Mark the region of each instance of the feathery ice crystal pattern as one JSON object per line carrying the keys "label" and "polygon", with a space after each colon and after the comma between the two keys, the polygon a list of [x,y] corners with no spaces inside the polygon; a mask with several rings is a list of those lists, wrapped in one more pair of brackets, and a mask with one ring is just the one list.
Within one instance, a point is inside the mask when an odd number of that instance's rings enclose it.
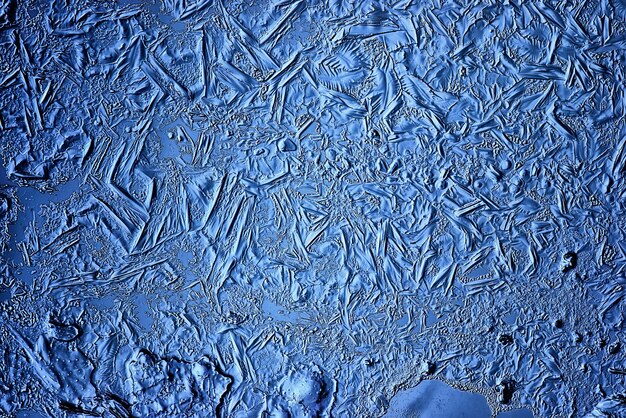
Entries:
{"label": "feathery ice crystal pattern", "polygon": [[626,297],[626,129],[625,124],[626,0],[521,1],[407,0],[392,1],[288,0],[0,0],[0,415],[45,417],[409,417],[570,417],[626,417],[625,301]]}

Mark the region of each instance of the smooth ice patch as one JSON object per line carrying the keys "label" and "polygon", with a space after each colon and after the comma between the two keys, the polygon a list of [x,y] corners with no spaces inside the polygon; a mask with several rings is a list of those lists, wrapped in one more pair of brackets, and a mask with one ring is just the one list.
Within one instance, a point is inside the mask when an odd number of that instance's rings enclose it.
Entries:
{"label": "smooth ice patch", "polygon": [[534,417],[531,411],[525,408],[521,409],[519,409],[503,412],[497,415],[496,418],[532,418]]}
{"label": "smooth ice patch", "polygon": [[491,418],[491,411],[486,400],[482,395],[455,389],[443,382],[435,380],[426,380],[413,388],[399,392],[391,401],[390,406],[383,418]]}

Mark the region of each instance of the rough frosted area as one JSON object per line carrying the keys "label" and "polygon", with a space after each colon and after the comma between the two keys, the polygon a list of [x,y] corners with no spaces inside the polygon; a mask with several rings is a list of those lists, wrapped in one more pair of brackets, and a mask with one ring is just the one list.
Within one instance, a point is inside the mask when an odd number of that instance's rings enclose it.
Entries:
{"label": "rough frosted area", "polygon": [[421,417],[626,417],[625,299],[626,295],[626,108],[626,0],[523,1],[157,0],[0,0],[0,416],[18,417],[388,417],[411,413]]}

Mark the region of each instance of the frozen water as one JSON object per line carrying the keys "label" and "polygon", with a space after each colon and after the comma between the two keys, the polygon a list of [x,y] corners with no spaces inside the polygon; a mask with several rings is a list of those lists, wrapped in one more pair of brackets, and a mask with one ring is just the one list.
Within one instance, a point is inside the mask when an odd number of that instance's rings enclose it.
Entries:
{"label": "frozen water", "polygon": [[413,389],[402,391],[395,395],[384,418],[416,418],[420,417],[437,418],[491,418],[491,412],[486,400],[483,396],[461,391],[453,388],[440,381],[432,380],[425,380]]}
{"label": "frozen water", "polygon": [[62,417],[389,417],[393,416],[534,418],[626,416],[625,358],[626,238],[626,3],[622,0],[525,1],[159,0],[0,0],[0,416]]}

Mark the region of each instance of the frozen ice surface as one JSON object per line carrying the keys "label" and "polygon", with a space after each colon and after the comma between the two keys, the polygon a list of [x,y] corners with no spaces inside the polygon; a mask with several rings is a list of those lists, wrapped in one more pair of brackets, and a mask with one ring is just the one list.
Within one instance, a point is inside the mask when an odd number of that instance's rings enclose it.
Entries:
{"label": "frozen ice surface", "polygon": [[523,409],[518,409],[505,412],[498,414],[496,418],[532,418],[533,416],[532,412],[525,408]]}
{"label": "frozen ice surface", "polygon": [[444,383],[436,380],[426,380],[413,389],[400,392],[395,395],[384,418],[417,418],[421,417],[438,418],[491,418],[491,412],[486,400],[483,396],[457,390],[448,386]]}
{"label": "frozen ice surface", "polygon": [[391,1],[291,0],[0,0],[0,416],[201,417],[378,417],[398,415],[497,417],[625,417],[626,181],[626,4],[624,0]]}

